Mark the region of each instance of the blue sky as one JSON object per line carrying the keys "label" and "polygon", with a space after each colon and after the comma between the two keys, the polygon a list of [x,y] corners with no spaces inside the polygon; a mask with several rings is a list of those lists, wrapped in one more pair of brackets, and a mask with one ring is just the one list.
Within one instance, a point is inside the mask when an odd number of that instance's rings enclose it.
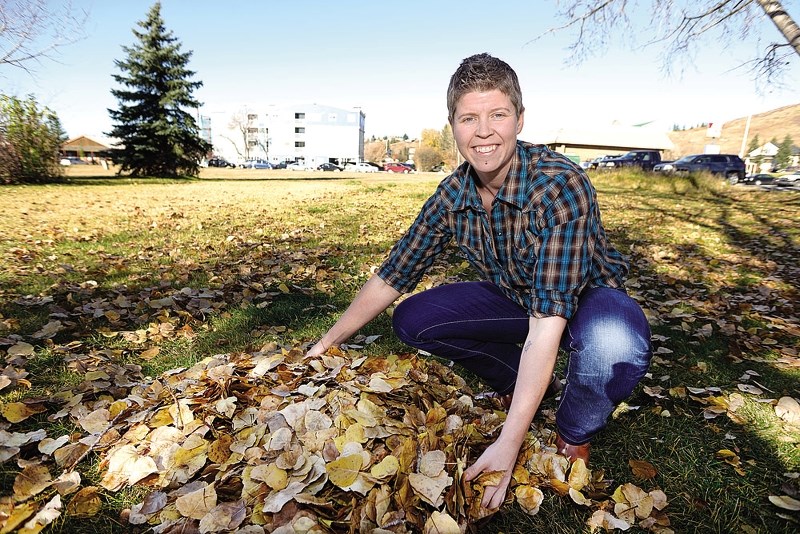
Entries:
{"label": "blue sky", "polygon": [[[790,88],[759,95],[749,73],[735,67],[757,50],[752,42],[718,51],[712,42],[680,76],[666,77],[662,71],[657,47],[628,51],[618,42],[578,66],[567,65],[567,46],[573,36],[569,30],[531,42],[533,38],[557,24],[554,1],[406,0],[402,2],[290,0],[162,0],[162,18],[186,51],[194,51],[189,66],[205,85],[194,94],[207,111],[237,110],[244,105],[314,103],[344,108],[360,107],[366,115],[366,135],[418,135],[423,128],[442,128],[446,122],[445,90],[450,76],[464,56],[486,51],[508,62],[519,74],[527,117],[521,138],[536,142],[536,133],[560,127],[599,126],[612,123],[634,124],[652,121],[667,131],[673,124],[694,125],[704,122],[720,122],[800,102],[796,75],[787,79]],[[83,40],[63,48],[51,59],[30,66],[32,74],[0,64],[0,85],[3,91],[22,96],[33,93],[39,103],[55,110],[70,138],[85,135],[100,140],[112,126],[106,109],[118,107],[112,95],[114,60],[124,58],[122,47],[136,43],[132,33],[154,2],[135,0],[72,0],[72,5],[90,13]],[[780,38],[769,20],[762,22],[764,36],[770,39]],[[643,29],[651,23],[647,15],[641,15]]]}

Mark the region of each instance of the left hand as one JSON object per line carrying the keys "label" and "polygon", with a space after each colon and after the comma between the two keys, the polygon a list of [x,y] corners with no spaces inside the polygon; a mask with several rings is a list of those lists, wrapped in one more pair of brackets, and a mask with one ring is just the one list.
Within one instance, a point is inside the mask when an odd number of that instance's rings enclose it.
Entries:
{"label": "left hand", "polygon": [[497,486],[485,486],[481,507],[493,509],[497,508],[504,502],[507,490],[513,473],[520,447],[502,442],[502,436],[488,447],[483,453],[464,473],[464,479],[470,481],[484,472],[503,471],[504,475]]}

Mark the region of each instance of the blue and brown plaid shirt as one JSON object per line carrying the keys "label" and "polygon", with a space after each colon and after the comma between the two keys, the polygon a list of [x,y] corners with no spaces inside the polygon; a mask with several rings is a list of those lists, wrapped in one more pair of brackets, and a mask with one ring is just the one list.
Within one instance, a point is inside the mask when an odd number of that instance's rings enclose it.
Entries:
{"label": "blue and brown plaid shirt", "polygon": [[435,192],[425,203],[416,219],[404,236],[397,242],[377,274],[392,287],[403,293],[412,291],[435,259],[452,239],[483,279],[493,282],[509,297],[528,310],[531,317],[560,316],[569,319],[576,312],[578,295],[586,287],[621,287],[629,267],[621,254],[608,243],[602,224],[595,191],[584,171],[568,159],[544,146],[517,141],[516,154],[507,178],[493,202],[491,213],[487,213],[482,204],[469,163],[464,163],[440,183]]}

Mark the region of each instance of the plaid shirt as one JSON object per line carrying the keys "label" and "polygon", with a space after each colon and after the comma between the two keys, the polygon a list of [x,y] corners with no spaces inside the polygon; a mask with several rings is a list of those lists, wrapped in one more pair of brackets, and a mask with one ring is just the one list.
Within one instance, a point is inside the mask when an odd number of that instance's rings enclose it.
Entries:
{"label": "plaid shirt", "polygon": [[561,316],[568,319],[576,312],[578,296],[585,287],[622,287],[628,266],[621,254],[608,243],[602,224],[595,191],[585,173],[568,159],[544,146],[517,141],[516,154],[507,178],[493,202],[491,213],[487,213],[482,204],[469,163],[463,164],[440,183],[435,192],[425,203],[416,219],[407,232],[395,245],[377,273],[390,286],[403,293],[412,291],[435,259],[454,238],[460,250],[482,278],[495,284],[510,298],[525,308],[532,317]]}

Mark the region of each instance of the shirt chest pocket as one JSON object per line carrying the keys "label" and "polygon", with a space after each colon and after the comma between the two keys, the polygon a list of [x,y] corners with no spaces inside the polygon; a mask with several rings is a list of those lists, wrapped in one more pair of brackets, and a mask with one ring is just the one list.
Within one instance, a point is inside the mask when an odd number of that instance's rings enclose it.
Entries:
{"label": "shirt chest pocket", "polygon": [[454,230],[454,239],[460,251],[470,263],[477,266],[482,264],[483,260],[483,251],[481,223],[476,214],[469,212],[459,214],[455,219]]}
{"label": "shirt chest pocket", "polygon": [[524,285],[530,287],[535,276],[535,271],[538,260],[538,253],[540,245],[540,237],[528,227],[517,231],[514,236],[510,259],[509,271],[515,284]]}

